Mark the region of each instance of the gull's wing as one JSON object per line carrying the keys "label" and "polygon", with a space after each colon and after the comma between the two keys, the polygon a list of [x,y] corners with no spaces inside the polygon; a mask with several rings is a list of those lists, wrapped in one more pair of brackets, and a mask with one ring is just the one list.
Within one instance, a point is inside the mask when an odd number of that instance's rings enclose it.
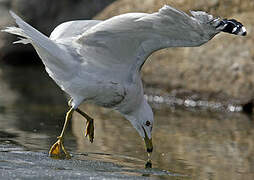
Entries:
{"label": "gull's wing", "polygon": [[119,68],[130,69],[130,71],[139,71],[148,56],[153,52],[159,49],[170,47],[175,47],[198,46],[208,41],[223,29],[220,19],[214,19],[213,16],[203,12],[191,12],[192,16],[168,6],[165,6],[157,12],[152,14],[140,13],[132,13],[116,16],[97,24],[86,31],[75,41],[80,46],[78,52],[88,61],[95,64],[95,65],[113,69],[113,67]]}
{"label": "gull's wing", "polygon": [[61,24],[56,27],[52,32],[50,36],[51,41],[52,40],[57,40],[55,41],[62,39],[70,38],[78,36],[87,31],[88,29],[101,22],[100,20],[77,20],[75,21],[69,21]]}

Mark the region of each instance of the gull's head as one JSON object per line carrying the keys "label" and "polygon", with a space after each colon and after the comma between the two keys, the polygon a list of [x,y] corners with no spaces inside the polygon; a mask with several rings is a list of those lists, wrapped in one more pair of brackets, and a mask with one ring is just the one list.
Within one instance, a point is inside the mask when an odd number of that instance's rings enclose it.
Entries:
{"label": "gull's head", "polygon": [[247,33],[246,29],[241,23],[234,19],[223,19],[222,21],[221,19],[216,27],[217,31],[218,30],[232,34],[244,36],[248,34]]}
{"label": "gull's head", "polygon": [[138,132],[141,137],[145,139],[152,139],[152,131],[154,119],[152,110],[150,106],[144,98],[144,101],[139,105],[135,108],[135,110],[129,113],[123,115],[131,122],[131,123],[135,128]]}

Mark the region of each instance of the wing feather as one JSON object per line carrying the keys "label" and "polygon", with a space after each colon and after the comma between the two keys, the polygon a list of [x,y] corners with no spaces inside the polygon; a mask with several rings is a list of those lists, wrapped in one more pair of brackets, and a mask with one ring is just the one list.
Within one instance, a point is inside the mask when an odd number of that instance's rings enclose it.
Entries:
{"label": "wing feather", "polygon": [[[181,11],[175,9],[169,6],[165,6],[157,12],[152,14],[140,13],[132,13],[119,15],[97,24],[86,31],[77,39],[77,43],[79,43],[81,48],[79,51],[82,56],[91,56],[90,61],[96,64],[102,65],[106,67],[119,66],[123,68],[129,68],[134,71],[140,70],[148,56],[153,52],[160,49],[170,47],[175,47],[198,46],[206,42],[219,32],[212,23],[213,18],[212,16],[202,12],[192,13],[196,16],[191,16]],[[96,59],[92,58],[93,54],[96,54]]]}
{"label": "wing feather", "polygon": [[100,20],[79,20],[75,21],[69,21],[61,24],[56,27],[52,32],[50,36],[51,41],[52,40],[56,40],[69,38],[78,36],[85,32],[90,28],[95,25],[101,22]]}

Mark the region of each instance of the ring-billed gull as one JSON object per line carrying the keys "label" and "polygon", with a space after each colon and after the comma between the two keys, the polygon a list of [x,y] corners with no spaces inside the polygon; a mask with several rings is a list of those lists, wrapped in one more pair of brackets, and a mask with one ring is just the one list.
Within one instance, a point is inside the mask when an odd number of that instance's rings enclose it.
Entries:
{"label": "ring-billed gull", "polygon": [[166,5],[157,12],[151,14],[145,13],[129,13],[113,17],[104,21],[94,20],[83,20],[66,22],[56,27],[49,38],[44,35],[32,27],[15,14],[10,12],[19,27],[8,27],[3,31],[21,36],[20,40],[13,43],[32,44],[45,66],[46,71],[49,75],[63,91],[70,95],[71,99],[69,102],[70,109],[67,113],[65,123],[62,132],[57,141],[51,148],[49,152],[50,156],[59,156],[62,151],[64,152],[66,157],[71,157],[65,149],[63,145],[63,137],[66,126],[75,110],[87,119],[86,133],[92,143],[94,136],[94,130],[93,119],[77,107],[83,102],[91,102],[104,107],[112,108],[120,112],[126,119],[130,121],[139,134],[144,139],[148,155],[148,164],[151,164],[150,158],[153,148],[152,141],[153,113],[144,96],[142,83],[140,75],[140,71],[148,56],[155,51],[161,49],[169,47],[187,47],[200,46],[208,41],[221,31],[237,35],[246,35],[246,29],[241,23],[233,19],[227,19],[213,18],[213,16],[201,11],[191,11],[191,16],[181,11]]}

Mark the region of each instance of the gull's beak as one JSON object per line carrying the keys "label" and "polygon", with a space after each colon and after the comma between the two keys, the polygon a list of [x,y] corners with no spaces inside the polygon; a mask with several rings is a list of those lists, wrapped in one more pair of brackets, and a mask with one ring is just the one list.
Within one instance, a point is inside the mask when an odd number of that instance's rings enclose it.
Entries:
{"label": "gull's beak", "polygon": [[148,153],[152,153],[153,149],[152,138],[150,139],[146,136],[144,139],[146,145],[147,151]]}
{"label": "gull's beak", "polygon": [[145,136],[145,138],[144,139],[148,154],[152,153],[153,149],[152,138],[148,139],[150,138],[148,137],[146,132],[144,128],[143,126],[143,128]]}
{"label": "gull's beak", "polygon": [[151,155],[153,150],[152,137],[149,139],[149,137],[148,137],[146,132],[144,128],[143,128],[145,136],[144,140],[145,142],[146,148],[148,155],[148,159],[145,165],[145,168],[152,168],[152,164]]}

